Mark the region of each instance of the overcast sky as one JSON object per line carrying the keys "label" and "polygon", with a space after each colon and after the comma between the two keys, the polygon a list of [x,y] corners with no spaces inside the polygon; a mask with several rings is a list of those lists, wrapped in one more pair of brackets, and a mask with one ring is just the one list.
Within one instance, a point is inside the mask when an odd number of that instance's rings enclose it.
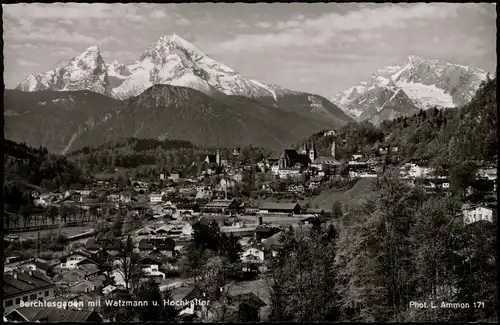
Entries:
{"label": "overcast sky", "polygon": [[13,88],[29,74],[43,72],[64,64],[90,46],[98,45],[106,62],[110,63],[116,59],[127,64],[131,63],[161,36],[175,33],[189,41],[211,57],[238,71],[246,77],[292,89],[331,96],[370,77],[375,70],[385,65],[403,65],[409,55],[416,55],[426,59],[440,59],[452,63],[476,66],[491,72],[496,72],[496,4],[458,4],[446,3],[424,4],[366,4],[362,3],[342,4],[330,3],[307,4],[303,3],[287,4],[213,4],[208,3],[170,4],[57,4],[13,4],[3,5],[5,83],[7,88]]}

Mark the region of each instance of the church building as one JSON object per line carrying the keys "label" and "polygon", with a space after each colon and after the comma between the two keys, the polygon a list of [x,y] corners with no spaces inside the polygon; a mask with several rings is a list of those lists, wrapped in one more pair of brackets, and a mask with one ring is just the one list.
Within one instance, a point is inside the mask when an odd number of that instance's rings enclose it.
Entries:
{"label": "church building", "polygon": [[317,154],[313,140],[310,147],[305,141],[303,148],[301,148],[300,153],[293,149],[285,149],[281,155],[279,159],[279,165],[280,169],[305,168],[309,167],[310,163],[316,158]]}
{"label": "church building", "polygon": [[317,154],[313,140],[309,145],[306,141],[302,148],[298,151],[294,149],[285,149],[279,158],[278,163],[278,167],[277,172],[280,178],[285,178],[299,175],[302,170],[307,169],[317,156]]}
{"label": "church building", "polygon": [[315,168],[321,171],[330,170],[336,167],[340,166],[341,163],[337,160],[336,159],[336,145],[335,141],[332,142],[331,151],[331,155],[329,156],[319,156],[314,159],[311,164],[311,167]]}

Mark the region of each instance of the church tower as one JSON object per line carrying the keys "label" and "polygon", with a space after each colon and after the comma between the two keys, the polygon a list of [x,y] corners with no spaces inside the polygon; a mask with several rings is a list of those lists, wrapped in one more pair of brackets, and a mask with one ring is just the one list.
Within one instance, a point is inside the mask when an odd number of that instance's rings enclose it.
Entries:
{"label": "church tower", "polygon": [[302,146],[301,150],[301,154],[306,155],[307,155],[309,150],[308,147],[307,140],[304,140],[303,146]]}
{"label": "church tower", "polygon": [[216,155],[216,162],[219,167],[221,164],[220,156],[220,152],[221,151],[217,150]]}
{"label": "church tower", "polygon": [[335,160],[336,154],[336,145],[335,141],[332,141],[331,150],[331,155]]}
{"label": "church tower", "polygon": [[309,150],[309,158],[311,161],[312,162],[316,159],[317,155],[317,153],[315,147],[314,140],[311,141],[311,146]]}

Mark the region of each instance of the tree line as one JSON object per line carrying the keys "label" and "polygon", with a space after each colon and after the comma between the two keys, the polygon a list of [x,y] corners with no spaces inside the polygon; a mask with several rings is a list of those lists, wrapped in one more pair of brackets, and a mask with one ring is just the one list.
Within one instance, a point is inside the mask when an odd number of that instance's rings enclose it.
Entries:
{"label": "tree line", "polygon": [[21,208],[32,202],[31,192],[35,191],[50,190],[48,191],[62,190],[88,183],[88,178],[84,176],[79,168],[65,157],[49,153],[45,147],[33,148],[24,143],[18,143],[8,140],[4,140],[4,170],[5,178],[4,182],[5,210],[11,213],[18,213]]}
{"label": "tree line", "polygon": [[323,136],[323,132],[315,134],[306,141],[314,139],[320,155],[329,155],[332,141],[336,142],[337,155],[339,159],[348,159],[355,153],[372,154],[379,155],[379,148],[398,148],[397,153],[391,150],[389,154],[401,161],[423,161],[434,167],[445,167],[468,160],[492,162],[496,160],[498,144],[496,132],[497,115],[496,94],[496,78],[484,81],[469,104],[453,109],[440,109],[434,108],[420,111],[412,116],[400,117],[390,121],[384,121],[377,127],[367,121],[359,123],[352,122],[339,129],[335,135]]}
{"label": "tree line", "polygon": [[134,169],[134,176],[144,178],[156,178],[162,173],[174,173],[178,172],[191,175],[199,175],[206,166],[205,159],[207,155],[215,155],[218,149],[222,159],[231,160],[243,164],[259,161],[270,155],[270,151],[263,148],[253,147],[238,148],[240,153],[236,158],[232,155],[234,148],[198,148],[189,142],[176,140],[162,140],[129,138],[116,142],[111,142],[96,148],[84,148],[70,154],[70,158],[82,169],[91,173],[95,173],[116,168]]}
{"label": "tree line", "polygon": [[[487,222],[464,225],[460,208],[460,200],[455,197],[427,197],[419,187],[410,187],[395,175],[389,174],[375,183],[376,191],[361,204],[347,207],[333,227],[314,231],[308,236],[302,236],[299,230],[290,230],[281,236],[285,247],[273,261],[271,271],[271,321],[308,321],[412,322],[445,321],[495,321],[497,296],[496,277],[496,226]],[[457,309],[444,308],[428,309],[415,309],[410,306],[411,301],[433,303],[440,306],[442,302],[467,302],[471,308]],[[477,302],[485,302],[484,308]]]}

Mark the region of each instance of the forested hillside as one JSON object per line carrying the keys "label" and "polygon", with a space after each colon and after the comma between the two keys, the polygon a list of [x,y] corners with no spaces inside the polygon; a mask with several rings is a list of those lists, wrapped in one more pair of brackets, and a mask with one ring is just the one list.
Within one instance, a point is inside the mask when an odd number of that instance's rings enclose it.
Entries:
{"label": "forested hillside", "polygon": [[323,136],[324,131],[313,135],[319,154],[328,154],[332,141],[336,141],[338,158],[347,158],[354,153],[359,152],[367,154],[377,152],[380,147],[396,147],[400,149],[395,155],[405,160],[421,160],[437,166],[451,165],[468,160],[492,162],[496,161],[498,144],[497,133],[496,77],[483,83],[470,103],[460,108],[443,110],[433,109],[423,110],[412,116],[383,122],[378,128],[367,122],[359,123],[350,123],[339,130],[336,135]]}
{"label": "forested hillside", "polygon": [[[304,236],[301,228],[285,232],[281,237],[284,247],[271,264],[271,321],[302,322],[332,321],[351,322],[430,322],[438,320],[442,322],[496,322],[497,287],[496,282],[496,225],[485,221],[464,225],[460,211],[460,201],[455,197],[436,197],[426,196],[422,188],[410,186],[390,172],[372,183],[376,189],[358,204],[351,206],[336,218],[335,227],[331,226],[326,229],[312,228],[310,236]],[[429,308],[412,307],[411,302],[427,303]],[[436,308],[430,307],[431,301]]]}
{"label": "forested hillside", "polygon": [[30,147],[24,143],[20,144],[5,139],[4,144],[4,190],[6,206],[7,210],[11,212],[17,212],[21,206],[27,205],[30,201],[30,195],[33,190],[52,190],[68,188],[72,185],[77,186],[87,181],[76,165],[71,162],[65,157],[53,154],[49,154],[46,148],[36,148]]}
{"label": "forested hillside", "polygon": [[[198,148],[188,141],[172,140],[164,140],[128,138],[120,141],[110,142],[93,149],[87,147],[72,153],[68,156],[83,169],[91,173],[95,173],[116,168],[134,169],[136,177],[158,177],[160,173],[182,172],[199,174],[207,154],[215,154],[218,149],[220,150],[221,159],[227,159],[232,157],[233,149],[229,148]],[[241,149],[240,154],[237,159],[244,163],[255,162],[270,155],[270,151],[262,148],[248,147]]]}

